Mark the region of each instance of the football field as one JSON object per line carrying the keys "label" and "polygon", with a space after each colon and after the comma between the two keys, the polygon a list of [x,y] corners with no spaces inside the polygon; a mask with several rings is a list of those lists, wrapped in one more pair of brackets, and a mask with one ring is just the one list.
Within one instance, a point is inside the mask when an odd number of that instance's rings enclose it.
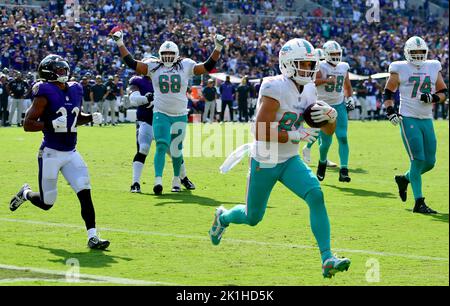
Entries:
{"label": "football field", "polygon": [[[350,270],[331,279],[323,279],[319,252],[309,226],[309,211],[307,205],[279,183],[272,192],[264,219],[258,226],[232,225],[228,228],[220,246],[210,244],[208,233],[216,206],[223,205],[227,208],[244,203],[248,162],[245,158],[227,174],[219,174],[219,168],[231,148],[220,145],[231,144],[235,135],[248,136],[248,125],[236,124],[190,125],[185,158],[188,176],[198,187],[193,192],[170,193],[173,166],[167,159],[164,180],[165,193],[161,196],[152,195],[154,143],[146,163],[141,184],[143,194],[130,194],[131,164],[136,149],[134,124],[125,124],[115,127],[78,127],[78,149],[89,168],[98,229],[102,238],[112,241],[108,252],[90,251],[86,245],[87,239],[77,197],[60,174],[57,203],[50,211],[43,211],[26,202],[13,214],[8,207],[10,199],[26,181],[34,191],[38,190],[37,152],[42,138],[41,133],[26,133],[20,128],[0,128],[0,285],[77,284],[167,285],[449,285],[449,226],[448,222],[449,200],[449,121],[435,121],[438,144],[436,168],[423,176],[423,188],[427,204],[441,213],[434,215],[412,214],[413,201],[412,190],[408,188],[408,201],[404,204],[399,198],[393,175],[404,173],[410,164],[401,140],[399,129],[386,122],[350,122],[349,131],[351,184],[338,182],[338,170],[329,168],[322,184],[331,225],[333,251],[352,260]],[[330,159],[338,163],[337,142],[335,138],[330,153]],[[312,170],[316,170],[318,148],[316,144],[312,149]],[[71,278],[79,272],[79,279]]]}

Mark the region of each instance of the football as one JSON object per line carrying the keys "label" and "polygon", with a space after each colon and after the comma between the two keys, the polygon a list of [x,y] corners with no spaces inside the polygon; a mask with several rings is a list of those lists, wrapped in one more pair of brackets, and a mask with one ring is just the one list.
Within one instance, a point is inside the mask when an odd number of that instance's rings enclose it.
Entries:
{"label": "football", "polygon": [[303,118],[304,120],[308,125],[309,126],[313,128],[319,128],[325,125],[327,122],[326,120],[318,123],[313,121],[311,117],[312,107],[316,105],[317,104],[310,104],[305,110],[303,114]]}

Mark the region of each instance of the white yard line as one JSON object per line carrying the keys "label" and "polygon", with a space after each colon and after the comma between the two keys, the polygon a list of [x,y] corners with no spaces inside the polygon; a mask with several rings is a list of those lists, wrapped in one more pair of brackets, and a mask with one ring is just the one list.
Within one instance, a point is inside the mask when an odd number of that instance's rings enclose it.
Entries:
{"label": "white yard line", "polygon": [[[129,285],[166,285],[173,286],[177,284],[161,282],[157,282],[140,280],[124,278],[87,274],[80,273],[78,276],[80,280],[80,283],[87,282],[97,282],[118,284]],[[24,267],[9,265],[0,264],[0,269],[19,271],[32,272],[44,274],[66,276],[67,271],[62,271],[45,269],[30,267]],[[36,280],[40,280],[43,278],[19,278],[15,279],[6,279],[0,280],[0,282],[7,282],[10,280],[17,280],[21,279],[26,281],[29,280],[35,281]],[[60,279],[60,280],[44,279],[47,281],[64,281]],[[71,281],[67,281],[68,284],[72,283]]]}
{"label": "white yard line", "polygon": [[[366,250],[348,249],[339,249],[337,248],[333,251],[339,252],[354,253],[390,257],[397,257],[418,260],[441,261],[449,262],[449,258],[416,255],[414,254],[406,254]],[[204,240],[209,240],[209,236],[200,236],[177,234],[148,231],[131,230],[125,229],[106,228],[102,227],[99,231],[105,231],[122,233],[155,236],[173,237],[185,239]],[[273,247],[307,249],[317,249],[313,246],[310,246],[286,243],[268,242],[250,240],[230,239],[225,238],[224,241],[234,243],[252,244],[257,245]],[[29,220],[4,218],[0,218],[0,221],[17,223],[21,223],[38,225],[59,227],[81,229],[85,227],[76,225]]]}

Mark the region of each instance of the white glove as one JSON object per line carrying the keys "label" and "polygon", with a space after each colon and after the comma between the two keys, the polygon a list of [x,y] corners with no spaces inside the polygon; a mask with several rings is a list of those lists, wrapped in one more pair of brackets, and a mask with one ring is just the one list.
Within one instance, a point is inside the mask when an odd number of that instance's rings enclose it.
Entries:
{"label": "white glove", "polygon": [[114,28],[111,32],[113,40],[115,41],[118,47],[123,46],[124,46],[123,39],[123,32],[120,30],[114,30]]}
{"label": "white glove", "polygon": [[333,123],[336,119],[338,115],[336,110],[332,107],[326,103],[322,101],[317,101],[315,105],[310,109],[312,109],[311,116],[312,120],[317,123],[324,121],[328,121],[329,123]]}
{"label": "white glove", "polygon": [[348,111],[354,110],[355,108],[355,101],[353,96],[349,97],[346,97],[345,100],[345,104]]}
{"label": "white glove", "polygon": [[92,115],[92,122],[95,124],[102,124],[103,120],[102,114],[98,112],[94,112]]}
{"label": "white glove", "polygon": [[225,40],[226,39],[225,36],[218,34],[216,34],[214,38],[215,46],[215,50],[221,52],[224,46]]}
{"label": "white glove", "polygon": [[299,143],[300,141],[304,141],[310,143],[315,142],[319,134],[320,129],[316,128],[308,128],[300,127],[298,130],[294,131],[288,131],[288,137],[291,142],[295,144]]}
{"label": "white glove", "polygon": [[61,116],[53,120],[52,121],[52,125],[55,131],[55,132],[60,131],[62,130],[67,131],[67,115],[61,115]]}

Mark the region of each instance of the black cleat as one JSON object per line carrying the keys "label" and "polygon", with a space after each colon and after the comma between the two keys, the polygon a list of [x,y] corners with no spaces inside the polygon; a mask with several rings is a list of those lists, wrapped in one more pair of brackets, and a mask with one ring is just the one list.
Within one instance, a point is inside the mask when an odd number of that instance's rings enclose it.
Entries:
{"label": "black cleat", "polygon": [[406,202],[407,198],[407,189],[409,182],[406,177],[407,176],[401,175],[397,175],[396,177],[395,175],[395,180],[398,186],[399,194],[400,197],[403,202]]}
{"label": "black cleat", "polygon": [[131,186],[130,191],[132,193],[141,193],[140,184],[136,182]]}
{"label": "black cleat", "polygon": [[181,179],[181,182],[186,189],[191,190],[195,190],[196,187],[195,186],[188,178],[187,175],[185,178]]}
{"label": "black cleat", "polygon": [[432,209],[425,204],[424,198],[420,198],[416,200],[415,205],[413,211],[414,213],[431,214],[437,214],[437,212]]}
{"label": "black cleat", "polygon": [[322,163],[322,162],[319,161],[317,170],[317,174],[316,174],[319,181],[323,181],[324,180],[327,166],[327,162]]}
{"label": "black cleat", "polygon": [[155,195],[161,195],[163,190],[163,189],[162,185],[158,185],[160,184],[156,185],[153,188],[153,192],[154,190]]}
{"label": "black cleat", "polygon": [[339,174],[339,181],[342,182],[350,182],[351,180],[351,179],[348,174],[348,169],[346,168],[341,168]]}
{"label": "black cleat", "polygon": [[103,250],[104,250],[109,247],[110,243],[108,240],[103,240],[99,238],[96,236],[92,237],[88,240],[88,246],[90,249]]}
{"label": "black cleat", "polygon": [[181,187],[179,186],[172,186],[172,188],[171,192],[181,192]]}
{"label": "black cleat", "polygon": [[30,188],[28,184],[24,184],[16,195],[10,200],[10,204],[9,207],[11,211],[15,211],[18,208],[27,200],[24,195],[24,191]]}

